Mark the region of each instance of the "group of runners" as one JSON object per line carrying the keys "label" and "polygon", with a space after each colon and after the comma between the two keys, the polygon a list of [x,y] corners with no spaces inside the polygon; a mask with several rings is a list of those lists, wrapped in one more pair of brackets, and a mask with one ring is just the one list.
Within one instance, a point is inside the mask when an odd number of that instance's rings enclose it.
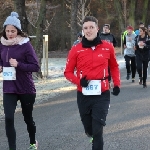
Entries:
{"label": "group of runners", "polygon": [[[106,124],[106,119],[110,104],[110,82],[112,77],[113,86],[111,94],[117,97],[120,92],[120,72],[116,58],[114,46],[115,47],[117,43],[115,38],[110,32],[110,25],[106,23],[103,27],[103,32],[99,34],[98,21],[94,16],[86,16],[83,20],[82,24],[83,36],[79,34],[79,39],[72,47],[68,54],[64,76],[71,82],[77,86],[77,102],[80,115],[86,135],[92,139],[92,150],[103,150],[103,128]],[[37,72],[39,69],[39,65],[37,57],[28,37],[22,30],[20,21],[16,12],[12,12],[10,16],[7,17],[3,25],[3,30],[1,34],[0,53],[0,72],[3,72],[3,102],[5,117],[5,123],[6,135],[8,139],[9,150],[17,150],[16,141],[16,133],[14,125],[14,115],[18,99],[20,100],[23,114],[30,140],[29,150],[38,150],[38,143],[35,137],[36,133],[36,126],[32,116],[33,107],[36,95],[36,91],[32,76],[32,72]],[[139,84],[143,84],[143,88],[147,87],[146,83],[147,75],[147,70],[149,59],[149,51],[150,47],[149,36],[150,31],[143,27],[139,27],[139,35],[136,36],[131,26],[127,26],[127,33],[124,38],[124,53],[126,62],[127,74],[127,80],[129,80],[132,74],[132,82],[134,82],[136,69],[138,72],[140,81]]]}
{"label": "group of runners", "polygon": [[150,27],[149,25],[147,29],[142,22],[139,25],[139,30],[136,30],[134,33],[134,30],[132,26],[128,26],[123,38],[124,54],[124,58],[125,58],[127,74],[126,79],[129,80],[131,75],[132,82],[134,83],[135,81],[135,76],[136,72],[138,72],[139,78],[139,84],[144,86],[142,87],[145,88],[147,87],[147,81],[146,83],[147,78],[148,64],[150,59],[149,55],[150,49]]}

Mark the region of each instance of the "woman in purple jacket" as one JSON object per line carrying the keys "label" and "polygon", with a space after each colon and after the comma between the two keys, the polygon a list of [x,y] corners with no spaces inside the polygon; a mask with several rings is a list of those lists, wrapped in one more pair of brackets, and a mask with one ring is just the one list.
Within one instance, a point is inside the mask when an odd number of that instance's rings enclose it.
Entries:
{"label": "woman in purple jacket", "polygon": [[9,149],[12,150],[16,150],[16,132],[14,126],[14,115],[17,104],[17,101],[20,100],[22,109],[22,113],[24,117],[24,120],[27,125],[27,129],[29,134],[30,140],[30,145],[29,149],[32,150],[36,150],[38,146],[37,142],[35,139],[36,127],[32,117],[33,105],[35,101],[36,94],[36,90],[33,81],[32,76],[32,72],[37,72],[39,69],[38,60],[34,50],[29,41],[29,38],[22,32],[21,27],[20,20],[18,19],[18,15],[16,12],[12,12],[10,16],[7,17],[3,25],[4,28],[1,34],[0,53],[0,72],[3,72],[3,102],[5,117],[5,122],[6,134],[8,139]]}

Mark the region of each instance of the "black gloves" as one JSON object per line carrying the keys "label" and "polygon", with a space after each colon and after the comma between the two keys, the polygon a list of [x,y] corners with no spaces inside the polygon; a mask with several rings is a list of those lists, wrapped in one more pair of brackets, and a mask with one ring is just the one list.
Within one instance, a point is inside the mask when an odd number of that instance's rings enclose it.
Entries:
{"label": "black gloves", "polygon": [[120,88],[117,86],[116,85],[113,89],[113,93],[112,91],[111,93],[116,96],[120,93]]}
{"label": "black gloves", "polygon": [[86,76],[80,79],[80,85],[83,87],[87,87],[89,83],[89,80],[86,79]]}

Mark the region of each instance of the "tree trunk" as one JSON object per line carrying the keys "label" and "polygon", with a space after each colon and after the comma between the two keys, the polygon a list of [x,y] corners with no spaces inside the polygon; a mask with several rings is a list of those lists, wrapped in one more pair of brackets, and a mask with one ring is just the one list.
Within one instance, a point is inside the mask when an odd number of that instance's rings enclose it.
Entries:
{"label": "tree trunk", "polygon": [[147,15],[148,7],[149,0],[145,0],[143,1],[144,5],[142,15],[142,20],[145,24]]}
{"label": "tree trunk", "polygon": [[42,59],[43,50],[42,52],[43,48],[43,33],[45,21],[46,13],[46,1],[48,0],[41,0],[40,9],[38,20],[36,25],[37,29],[36,27],[36,32],[35,47],[34,45],[36,52],[36,53],[39,59],[40,70],[39,71],[37,74],[37,78],[38,77],[42,78],[43,77],[41,69]]}
{"label": "tree trunk", "polygon": [[77,36],[77,11],[78,7],[77,9],[78,4],[78,0],[71,0],[71,45],[73,45],[73,42],[76,40]]}
{"label": "tree trunk", "polygon": [[61,33],[62,31],[61,36],[61,40],[60,45],[61,43],[60,49],[62,52],[65,48],[65,31],[66,33],[65,26],[65,20],[64,22],[65,18],[65,5],[64,0],[62,0],[61,3],[62,8],[61,17]]}
{"label": "tree trunk", "polygon": [[135,11],[136,1],[135,0],[131,0],[130,2],[129,9],[129,25],[132,25],[135,29]]}
{"label": "tree trunk", "polygon": [[116,10],[117,14],[119,14],[118,18],[119,26],[122,32],[125,30],[123,17],[122,12],[122,10],[120,2],[118,0],[114,0],[114,6]]}
{"label": "tree trunk", "polygon": [[19,18],[21,22],[22,30],[24,32],[28,33],[28,24],[29,24],[26,13],[25,8],[25,0],[14,0],[14,7],[15,11],[19,14]]}

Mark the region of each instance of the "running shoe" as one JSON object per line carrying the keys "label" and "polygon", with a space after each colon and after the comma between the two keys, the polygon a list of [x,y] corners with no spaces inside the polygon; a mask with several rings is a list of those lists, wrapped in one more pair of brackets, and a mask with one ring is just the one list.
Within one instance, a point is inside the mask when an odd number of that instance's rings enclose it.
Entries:
{"label": "running shoe", "polygon": [[90,143],[94,142],[93,141],[93,137],[90,138]]}
{"label": "running shoe", "polygon": [[135,81],[135,78],[132,78],[132,83],[136,82]]}
{"label": "running shoe", "polygon": [[130,78],[130,73],[127,73],[127,75],[126,79],[129,80]]}
{"label": "running shoe", "polygon": [[28,150],[37,150],[38,148],[38,143],[37,140],[35,144],[30,144],[30,148],[29,146]]}
{"label": "running shoe", "polygon": [[143,83],[143,88],[147,88],[147,87],[146,83]]}

